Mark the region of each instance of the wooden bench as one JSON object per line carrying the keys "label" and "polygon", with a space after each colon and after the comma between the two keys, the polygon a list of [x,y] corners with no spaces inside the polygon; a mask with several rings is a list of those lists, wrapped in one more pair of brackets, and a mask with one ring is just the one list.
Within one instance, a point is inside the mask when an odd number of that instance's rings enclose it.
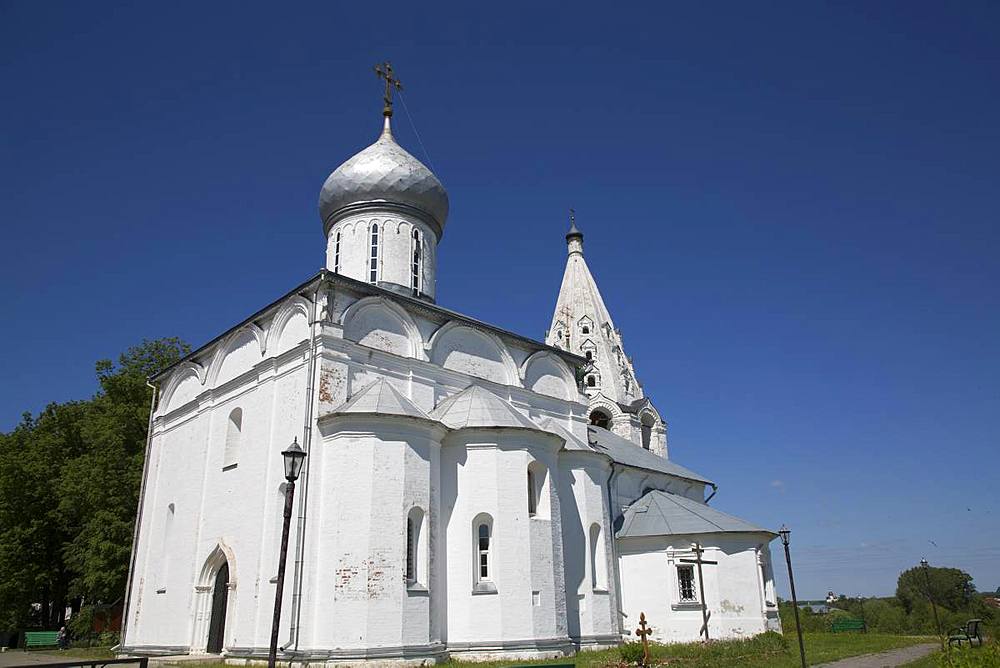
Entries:
{"label": "wooden bench", "polygon": [[34,648],[43,647],[57,647],[59,643],[58,637],[60,632],[54,631],[24,631],[24,651]]}
{"label": "wooden bench", "polygon": [[965,628],[958,627],[948,632],[948,642],[949,646],[956,644],[960,647],[963,642],[968,642],[972,647],[975,643],[982,647],[982,639],[979,628],[982,621],[981,619],[972,619],[967,622]]}
{"label": "wooden bench", "polygon": [[850,631],[867,632],[865,621],[858,619],[843,619],[841,620],[836,620],[832,622],[831,630],[835,633]]}

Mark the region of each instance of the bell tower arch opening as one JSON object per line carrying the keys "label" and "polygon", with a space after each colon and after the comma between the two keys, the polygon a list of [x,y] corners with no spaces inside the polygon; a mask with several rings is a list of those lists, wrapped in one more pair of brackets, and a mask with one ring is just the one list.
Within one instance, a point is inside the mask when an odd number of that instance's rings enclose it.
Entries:
{"label": "bell tower arch opening", "polygon": [[604,429],[610,429],[611,416],[604,410],[600,408],[596,408],[591,411],[589,418],[591,425],[603,428]]}

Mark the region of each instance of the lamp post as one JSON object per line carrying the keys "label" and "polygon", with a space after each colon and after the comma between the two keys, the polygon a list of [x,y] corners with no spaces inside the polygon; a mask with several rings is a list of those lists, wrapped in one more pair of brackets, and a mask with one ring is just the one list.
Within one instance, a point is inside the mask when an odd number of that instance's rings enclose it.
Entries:
{"label": "lamp post", "polygon": [[273,616],[268,661],[269,668],[274,668],[276,663],[277,647],[288,542],[293,499],[295,487],[295,482],[299,476],[306,453],[299,445],[296,438],[286,451],[281,452],[284,462],[285,477],[287,481],[283,518],[282,534],[280,547]]}
{"label": "lamp post", "polygon": [[863,626],[864,632],[867,633],[867,627],[864,609],[864,597],[860,594],[858,594],[858,600],[860,605],[861,619]]}
{"label": "lamp post", "polygon": [[944,649],[944,639],[942,633],[935,601],[931,589],[929,574],[929,565],[927,559],[922,559],[920,565],[923,570],[928,598],[931,604],[937,632],[943,651]]}
{"label": "lamp post", "polygon": [[788,571],[790,587],[796,626],[802,668],[806,668],[806,660],[798,607],[794,584],[794,581],[789,548],[789,541],[790,531],[784,524],[779,530],[779,534],[784,547],[785,558]]}

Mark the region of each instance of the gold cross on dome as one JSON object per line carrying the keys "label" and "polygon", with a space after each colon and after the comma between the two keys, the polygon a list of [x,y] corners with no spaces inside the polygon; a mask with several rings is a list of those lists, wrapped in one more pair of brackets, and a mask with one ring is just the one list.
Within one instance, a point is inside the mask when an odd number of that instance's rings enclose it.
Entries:
{"label": "gold cross on dome", "polygon": [[385,80],[384,104],[383,115],[387,117],[391,117],[393,112],[392,109],[392,93],[394,89],[401,91],[402,87],[401,81],[395,77],[391,65],[388,60],[383,63],[374,65],[374,71],[378,77]]}

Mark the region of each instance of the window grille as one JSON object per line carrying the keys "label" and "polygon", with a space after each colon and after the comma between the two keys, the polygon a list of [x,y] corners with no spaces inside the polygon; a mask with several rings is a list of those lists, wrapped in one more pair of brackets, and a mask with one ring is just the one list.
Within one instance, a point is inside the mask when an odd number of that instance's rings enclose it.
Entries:
{"label": "window grille", "polygon": [[341,231],[338,230],[335,236],[334,261],[334,273],[340,273],[341,251]]}
{"label": "window grille", "polygon": [[490,575],[489,553],[490,545],[490,529],[488,525],[484,523],[479,525],[478,530],[478,571],[480,580],[490,580]]}
{"label": "window grille", "polygon": [[697,602],[697,597],[695,587],[694,568],[693,566],[686,565],[677,567],[679,598],[681,602]]}
{"label": "window grille", "polygon": [[419,229],[414,228],[412,236],[413,240],[413,250],[411,268],[411,286],[414,296],[419,296],[421,289],[421,268],[422,246],[420,233]]}
{"label": "window grille", "polygon": [[379,233],[377,224],[373,224],[371,227],[371,242],[370,251],[369,274],[369,279],[370,283],[376,283],[378,277],[377,273],[378,265],[379,239]]}

